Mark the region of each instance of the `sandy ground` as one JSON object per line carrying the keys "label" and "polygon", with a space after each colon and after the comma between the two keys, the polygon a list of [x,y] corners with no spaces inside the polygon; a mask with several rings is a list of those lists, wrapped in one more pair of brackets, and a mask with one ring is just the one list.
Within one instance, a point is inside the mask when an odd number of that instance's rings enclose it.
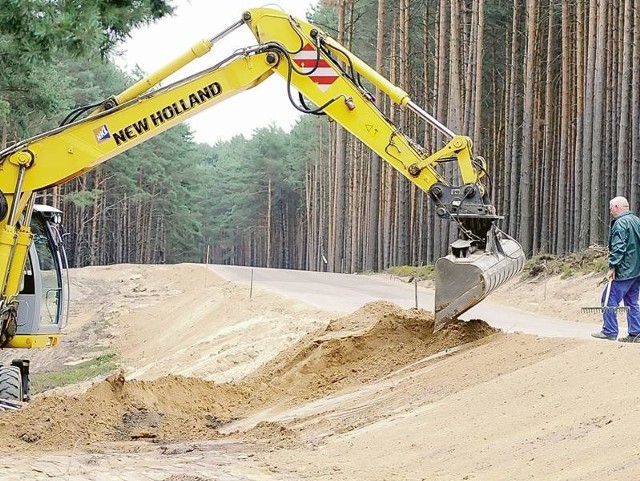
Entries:
{"label": "sandy ground", "polygon": [[[431,313],[420,310],[406,310],[387,302],[373,302],[346,316],[318,309],[257,290],[249,300],[246,288],[222,280],[203,266],[186,264],[174,266],[126,265],[78,269],[73,272],[73,311],[66,335],[59,348],[29,355],[36,370],[51,370],[104,353],[117,353],[122,369],[109,377],[43,393],[19,413],[0,413],[0,479],[219,481],[250,480],[607,480],[640,479],[640,430],[633,427],[640,411],[640,394],[634,387],[640,378],[636,368],[640,346],[607,341],[546,338],[494,330],[483,320],[453,324],[433,334]],[[580,307],[597,305],[601,288],[593,275],[570,278],[515,279],[490,297],[494,301],[551,316],[598,325],[598,315],[580,313]]]}

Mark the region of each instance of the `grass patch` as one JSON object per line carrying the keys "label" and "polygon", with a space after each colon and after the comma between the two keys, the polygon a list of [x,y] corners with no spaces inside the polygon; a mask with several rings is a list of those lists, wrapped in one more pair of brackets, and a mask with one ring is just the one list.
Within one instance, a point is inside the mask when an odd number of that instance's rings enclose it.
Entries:
{"label": "grass patch", "polygon": [[45,373],[33,374],[30,376],[31,386],[31,392],[34,394],[58,387],[69,385],[88,380],[98,376],[106,374],[113,371],[118,367],[116,363],[116,354],[112,353],[108,353],[86,361],[73,366],[67,366],[59,371]]}
{"label": "grass patch", "polygon": [[417,267],[413,266],[404,266],[396,266],[390,267],[384,271],[388,273],[388,274],[400,277],[417,278],[421,280],[433,280],[434,274],[434,265],[426,265]]}

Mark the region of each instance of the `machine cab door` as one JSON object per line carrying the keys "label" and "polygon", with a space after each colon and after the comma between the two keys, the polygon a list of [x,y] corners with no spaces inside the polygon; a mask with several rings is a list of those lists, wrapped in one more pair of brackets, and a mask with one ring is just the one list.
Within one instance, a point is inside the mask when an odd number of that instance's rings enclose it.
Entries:
{"label": "machine cab door", "polygon": [[18,296],[18,322],[16,335],[10,344],[16,347],[51,347],[57,344],[59,331],[66,325],[68,315],[69,283],[67,258],[63,245],[61,231],[61,211],[45,205],[35,205],[31,222],[33,241],[29,249],[21,292]]}

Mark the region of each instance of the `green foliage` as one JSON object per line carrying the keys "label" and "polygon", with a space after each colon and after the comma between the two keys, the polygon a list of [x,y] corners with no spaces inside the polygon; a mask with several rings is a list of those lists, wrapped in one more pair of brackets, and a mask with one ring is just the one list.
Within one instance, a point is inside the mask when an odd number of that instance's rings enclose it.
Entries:
{"label": "green foliage", "polygon": [[[65,185],[62,191],[63,207],[69,219],[77,218],[86,220],[70,228],[72,246],[87,246],[86,239],[94,236],[88,230],[94,225],[109,235],[97,234],[96,238],[107,239],[107,244],[102,243],[99,248],[101,262],[109,262],[115,252],[122,251],[122,241],[136,244],[126,252],[126,262],[142,261],[137,254],[143,249],[134,239],[144,238],[157,252],[156,262],[200,261],[202,249],[203,200],[211,201],[206,181],[210,176],[205,154],[211,151],[193,143],[191,131],[186,125],[178,125],[170,130],[136,146],[112,159],[86,175],[84,180]],[[70,88],[64,91],[66,103],[72,105],[86,105],[120,92],[133,83],[131,79],[113,65],[100,62],[69,58],[60,66],[68,78]],[[90,260],[86,252],[70,252],[74,265],[84,265]],[[137,221],[126,232],[122,232],[119,219],[126,218]],[[86,222],[93,217],[94,204],[99,210],[98,223]],[[153,228],[147,232],[140,223],[141,219]],[[100,179],[99,189],[94,186],[94,178]],[[114,259],[123,262],[122,257]]]}
{"label": "green foliage", "polygon": [[169,250],[165,253],[167,262],[200,261],[203,241],[202,228],[204,202],[211,202],[211,196],[207,187],[210,167],[205,165],[202,152],[193,142],[188,126],[180,125],[135,147],[100,167],[105,170],[110,182],[108,204],[114,204],[125,198],[133,205],[142,204],[145,211],[165,224]]}
{"label": "green foliage", "polygon": [[304,181],[305,168],[313,162],[317,155],[317,148],[319,141],[318,136],[319,126],[325,119],[310,115],[306,115],[300,118],[289,134],[287,161],[287,165],[290,170],[288,173],[290,185],[300,187]]}
{"label": "green foliage", "polygon": [[6,122],[11,109],[8,101],[0,99],[0,123],[4,123]]}
{"label": "green foliage", "polygon": [[117,1],[85,0],[0,0],[0,61],[4,65],[17,62],[30,64],[53,60],[59,51],[66,51],[81,55],[96,53],[106,54],[118,43],[123,41],[132,29],[153,21],[174,12],[168,1],[160,0],[121,0]]}
{"label": "green foliage", "polygon": [[68,193],[63,196],[63,202],[66,204],[72,205],[79,208],[83,208],[90,207],[98,199],[103,195],[104,191],[97,189],[91,190],[85,190],[73,192]]}
{"label": "green foliage", "polygon": [[312,160],[317,137],[313,120],[302,119],[289,134],[274,126],[257,129],[251,139],[238,136],[216,145],[210,154],[205,154],[205,159],[210,168],[208,179],[200,182],[206,184],[207,191],[203,196],[209,202],[203,221],[205,236],[208,244],[228,249],[242,244],[243,240],[253,235],[265,235],[269,215],[276,217],[286,212],[296,212],[303,207],[305,166]]}
{"label": "green foliage", "polygon": [[61,370],[47,373],[31,374],[31,388],[33,395],[57,387],[69,385],[88,380],[104,375],[113,371],[117,368],[117,363],[116,355],[111,352],[72,366],[68,366]]}
{"label": "green foliage", "polygon": [[[16,135],[8,141],[25,138],[56,126],[52,119],[75,104],[69,94],[73,88],[74,65],[71,61],[72,56],[81,56],[96,64],[120,42],[126,38],[131,29],[153,21],[172,12],[173,8],[164,0],[123,0],[106,2],[98,0],[0,0],[0,68],[2,72],[0,79],[0,120],[9,136]],[[79,77],[92,70],[78,68],[75,72]],[[93,102],[101,97],[91,96]]]}

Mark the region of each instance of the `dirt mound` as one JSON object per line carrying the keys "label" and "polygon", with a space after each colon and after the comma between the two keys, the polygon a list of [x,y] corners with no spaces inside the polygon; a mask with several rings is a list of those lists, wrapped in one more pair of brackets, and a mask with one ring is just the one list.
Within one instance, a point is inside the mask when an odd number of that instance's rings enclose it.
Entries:
{"label": "dirt mound", "polygon": [[334,320],[324,329],[308,335],[300,342],[284,352],[246,379],[247,382],[262,386],[281,401],[286,398],[296,401],[314,399],[348,386],[362,384],[383,377],[400,368],[419,360],[454,347],[484,338],[498,331],[484,322],[477,320],[468,322],[456,321],[437,332],[433,332],[434,319],[431,313],[421,309],[404,309],[387,301],[378,301],[367,304],[350,315]]}
{"label": "dirt mound", "polygon": [[[125,379],[121,373],[96,384],[85,393],[74,397],[52,396],[39,397],[20,413],[5,413],[0,416],[0,447],[42,450],[68,448],[105,441],[120,441],[136,439],[173,440],[213,439],[220,436],[218,429],[237,419],[276,403],[291,404],[317,398],[342,388],[381,378],[398,369],[442,351],[486,337],[496,331],[482,321],[456,322],[433,334],[433,319],[431,313],[416,309],[405,310],[389,302],[373,302],[349,315],[332,321],[326,328],[308,335],[241,382],[218,384],[192,377],[170,376],[151,381]],[[262,425],[262,430],[274,428]]]}
{"label": "dirt mound", "polygon": [[153,381],[125,380],[121,373],[96,384],[85,393],[76,397],[56,396],[40,396],[20,412],[3,413],[0,417],[0,445],[4,448],[16,447],[39,450],[62,449],[98,442],[143,439],[185,440],[215,438],[217,427],[232,420],[245,411],[251,393],[241,387],[228,384],[219,385],[199,379],[170,376]]}

